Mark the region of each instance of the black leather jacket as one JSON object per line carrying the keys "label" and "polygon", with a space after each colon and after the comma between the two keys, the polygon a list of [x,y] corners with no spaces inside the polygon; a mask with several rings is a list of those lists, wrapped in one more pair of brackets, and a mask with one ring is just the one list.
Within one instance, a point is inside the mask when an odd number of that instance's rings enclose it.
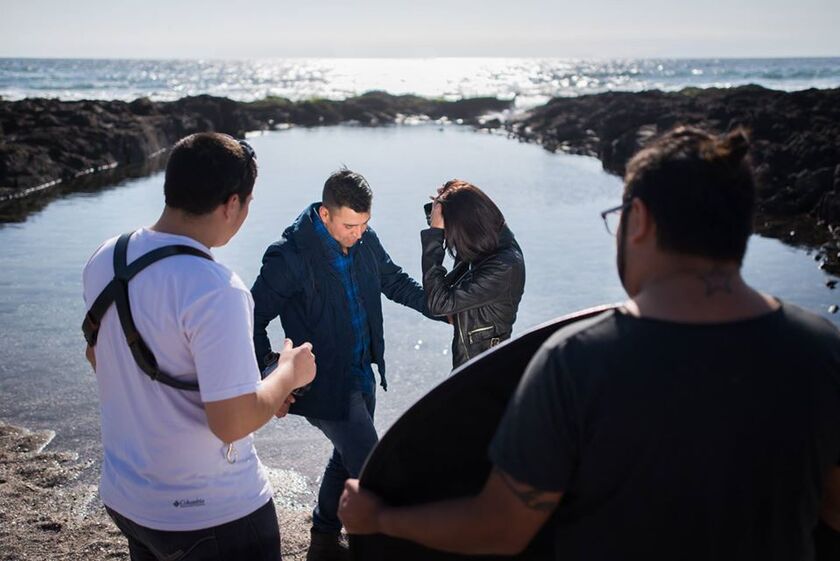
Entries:
{"label": "black leather jacket", "polygon": [[444,254],[444,229],[432,228],[421,231],[423,283],[428,311],[435,316],[451,316],[454,321],[454,338],[452,346],[454,368],[511,336],[512,329],[524,289],[525,269],[522,252],[511,231],[505,226],[500,234],[499,246],[496,251],[470,266],[465,262],[458,263],[449,274],[443,266]]}

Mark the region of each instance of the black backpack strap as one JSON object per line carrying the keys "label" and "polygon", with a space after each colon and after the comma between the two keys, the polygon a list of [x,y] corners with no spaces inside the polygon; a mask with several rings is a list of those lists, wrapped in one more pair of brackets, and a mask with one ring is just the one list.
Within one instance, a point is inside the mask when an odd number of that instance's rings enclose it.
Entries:
{"label": "black backpack strap", "polygon": [[96,345],[98,333],[101,321],[107,310],[115,300],[115,291],[119,288],[117,279],[113,279],[99,295],[92,306],[87,312],[82,325],[82,330],[87,344],[92,347]]}
{"label": "black backpack strap", "polygon": [[85,317],[82,328],[89,345],[94,346],[102,318],[112,303],[116,305],[121,325],[128,345],[138,367],[153,380],[181,390],[198,391],[197,383],[184,382],[174,378],[160,369],[154,355],[143,340],[135,325],[129,304],[128,283],[131,278],[153,263],[170,256],[186,254],[212,260],[211,256],[193,247],[181,245],[164,246],[143,255],[128,266],[127,261],[127,248],[131,233],[121,235],[114,248],[114,266],[115,276],[97,298]]}
{"label": "black backpack strap", "polygon": [[[121,290],[120,280],[115,276],[101,292],[87,312],[82,325],[82,330],[86,341],[89,346],[94,347],[96,344],[101,321],[110,306],[114,303],[117,293]],[[120,236],[115,244],[114,255],[114,267],[116,272],[116,267],[118,260],[125,262],[128,242],[132,233],[127,233]],[[122,252],[122,259],[117,257]]]}

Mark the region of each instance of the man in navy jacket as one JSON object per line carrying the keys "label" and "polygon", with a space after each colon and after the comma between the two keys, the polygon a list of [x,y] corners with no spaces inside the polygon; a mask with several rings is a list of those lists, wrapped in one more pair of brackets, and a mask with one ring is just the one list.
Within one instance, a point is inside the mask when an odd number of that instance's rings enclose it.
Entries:
{"label": "man in navy jacket", "polygon": [[358,477],[364,462],[378,439],[373,423],[375,400],[375,381],[371,364],[376,363],[382,387],[386,389],[382,306],[380,294],[423,313],[425,309],[425,297],[421,286],[392,262],[375,233],[369,227],[372,192],[365,178],[360,174],[344,169],[331,175],[325,183],[321,202],[310,205],[265,253],[261,271],[253,286],[255,330],[254,339],[258,362],[265,364],[273,356],[265,327],[279,315],[285,335],[296,344],[311,341],[319,373],[312,385],[291,407],[290,412],[304,416],[330,439],[335,448],[324,473],[313,518],[312,539],[307,560],[348,558],[347,548],[339,540],[341,524],[337,516],[338,503],[346,478]]}

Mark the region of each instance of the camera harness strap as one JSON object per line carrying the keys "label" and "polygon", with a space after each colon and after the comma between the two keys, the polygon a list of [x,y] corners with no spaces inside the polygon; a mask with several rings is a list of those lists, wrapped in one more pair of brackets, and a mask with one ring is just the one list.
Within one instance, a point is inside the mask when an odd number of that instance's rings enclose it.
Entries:
{"label": "camera harness strap", "polygon": [[206,253],[193,247],[184,245],[172,245],[161,247],[143,255],[128,265],[127,260],[127,248],[131,233],[127,233],[120,236],[114,248],[114,277],[97,298],[86,315],[82,325],[82,329],[88,345],[95,346],[102,319],[111,304],[115,304],[128,346],[139,368],[153,380],[177,389],[191,391],[198,391],[199,387],[197,383],[179,381],[161,370],[152,352],[144,342],[134,323],[129,303],[128,282],[143,269],[160,260],[175,255],[192,255],[213,261],[212,257]]}

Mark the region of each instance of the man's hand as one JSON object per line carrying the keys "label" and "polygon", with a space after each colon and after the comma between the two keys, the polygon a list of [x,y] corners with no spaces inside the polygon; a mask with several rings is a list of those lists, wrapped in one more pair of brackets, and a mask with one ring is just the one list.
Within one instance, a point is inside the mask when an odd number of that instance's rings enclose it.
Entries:
{"label": "man's hand", "polygon": [[282,372],[287,371],[291,373],[293,390],[311,383],[314,380],[316,372],[315,356],[312,352],[312,347],[311,343],[304,343],[297,347],[293,347],[293,342],[289,339],[285,339],[283,348],[279,357],[276,371]]}
{"label": "man's hand", "polygon": [[498,469],[493,469],[481,493],[475,496],[400,507],[387,506],[376,495],[359,488],[358,480],[347,480],[339,506],[339,516],[349,534],[379,533],[416,542],[427,547],[449,552],[473,555],[514,555],[524,550],[555,509],[562,496],[560,492],[543,491],[515,479]]}
{"label": "man's hand", "polygon": [[96,368],[96,363],[95,352],[94,348],[87,344],[85,352],[85,356],[95,372]]}
{"label": "man's hand", "polygon": [[285,414],[288,410],[288,400],[292,391],[309,383],[314,379],[316,371],[315,358],[311,351],[311,344],[306,343],[294,348],[290,339],[286,339],[277,367],[263,381],[256,392],[218,401],[205,402],[205,410],[210,430],[223,442],[228,443],[241,439],[262,426],[279,413]]}
{"label": "man's hand", "polygon": [[279,419],[284,417],[288,414],[290,406],[295,402],[295,398],[293,394],[289,394],[289,395],[275,415],[275,417]]}
{"label": "man's hand", "polygon": [[348,479],[345,483],[345,488],[339,503],[338,515],[348,533],[357,534],[371,534],[380,532],[379,523],[379,515],[383,508],[382,502],[377,496],[370,492],[360,488],[358,479]]}

